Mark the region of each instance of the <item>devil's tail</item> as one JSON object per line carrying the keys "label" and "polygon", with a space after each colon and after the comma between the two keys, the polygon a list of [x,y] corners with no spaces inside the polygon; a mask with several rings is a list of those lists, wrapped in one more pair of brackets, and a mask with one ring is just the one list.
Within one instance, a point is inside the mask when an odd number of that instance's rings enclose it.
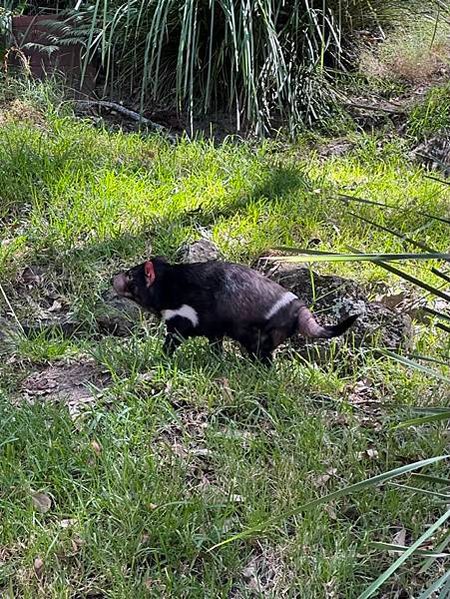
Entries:
{"label": "devil's tail", "polygon": [[302,306],[299,311],[298,318],[298,329],[299,333],[307,337],[316,338],[330,338],[339,336],[349,329],[358,317],[358,315],[353,315],[334,326],[323,326],[319,324],[306,306]]}

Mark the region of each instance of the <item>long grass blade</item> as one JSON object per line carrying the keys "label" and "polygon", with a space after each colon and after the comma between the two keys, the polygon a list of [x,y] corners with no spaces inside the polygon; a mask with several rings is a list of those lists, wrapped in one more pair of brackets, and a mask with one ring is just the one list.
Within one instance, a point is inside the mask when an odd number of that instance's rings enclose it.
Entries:
{"label": "long grass blade", "polygon": [[[380,542],[371,542],[370,546],[377,549],[394,552],[402,553],[409,549],[409,547],[402,545]],[[450,557],[450,553],[446,553],[429,551],[426,550],[416,549],[413,554],[414,556],[425,557],[430,557],[435,559],[439,558],[443,558]]]}
{"label": "long grass blade", "polygon": [[450,504],[450,494],[432,491],[418,487],[390,482],[389,485],[399,488],[434,497],[438,499],[448,500]]}
{"label": "long grass blade", "polygon": [[425,541],[433,535],[435,531],[439,529],[450,517],[450,510],[447,510],[442,516],[419,537],[416,542],[412,545],[383,573],[357,598],[360,599],[367,599],[373,595],[390,577]]}
{"label": "long grass blade", "polygon": [[415,209],[410,209],[396,205],[384,203],[348,195],[344,194],[338,194],[337,199],[338,199],[347,203],[351,201],[362,203],[370,205],[373,205],[398,212],[405,213],[413,213],[430,219],[445,223],[446,224],[450,224],[450,219],[445,218],[419,210]]}
{"label": "long grass blade", "polygon": [[[439,542],[435,549],[437,552],[441,552],[445,550],[446,548],[450,543],[450,534],[448,531],[444,536],[443,541]],[[435,558],[431,556],[431,557],[426,560],[425,561],[421,568],[420,567],[419,573],[423,573],[425,572],[431,567],[435,560]]]}
{"label": "long grass blade", "polygon": [[[296,248],[289,248],[290,251],[299,253],[293,256],[269,256],[264,259],[268,260],[295,263],[330,262],[361,262],[368,261],[375,262],[382,261],[384,262],[410,260],[439,260],[450,261],[450,254],[437,252],[435,253],[425,253],[379,254],[365,254],[361,253],[355,254],[346,254],[332,253]],[[276,249],[287,249],[281,247]]]}
{"label": "long grass blade", "polygon": [[438,328],[443,331],[447,333],[450,333],[450,327],[447,326],[441,323],[436,323],[436,328]]}
{"label": "long grass blade", "polygon": [[409,419],[393,427],[395,429],[407,428],[413,426],[420,426],[432,423],[450,420],[450,409],[446,412],[441,414],[437,414],[420,417]]}
{"label": "long grass blade", "polygon": [[428,307],[429,306],[425,306],[421,309],[426,312],[438,318],[450,321],[450,315],[440,312]]}
{"label": "long grass blade", "polygon": [[391,351],[386,349],[380,349],[379,351],[380,353],[393,359],[407,367],[412,368],[422,373],[450,384],[450,378],[435,370],[430,369],[414,361],[410,360]]}
{"label": "long grass blade", "polygon": [[256,533],[260,533],[279,522],[300,514],[322,504],[327,503],[335,499],[352,494],[366,488],[374,486],[402,475],[449,458],[450,456],[443,455],[412,463],[392,470],[348,486],[311,501],[295,509],[269,519],[256,526],[249,528],[218,543],[207,550],[212,551],[222,546],[251,536]]}
{"label": "long grass blade", "polygon": [[375,222],[359,214],[350,211],[349,215],[362,221],[373,226],[379,230],[389,233],[391,235],[403,240],[411,245],[419,248],[425,251],[430,253],[434,253],[436,251],[427,245],[422,242],[413,239],[400,232]]}
{"label": "long grass blade", "polygon": [[[384,269],[425,290],[432,294],[445,300],[450,302],[450,295],[444,292],[440,289],[429,284],[405,272],[398,268],[379,260],[373,260],[376,264]],[[359,251],[350,246],[347,248],[356,253]]]}
{"label": "long grass blade", "polygon": [[420,480],[424,482],[435,484],[442,484],[440,485],[450,486],[450,478],[448,479],[427,475],[415,473],[414,473],[410,476],[416,480]]}
{"label": "long grass blade", "polygon": [[425,591],[417,599],[429,599],[434,596],[437,591],[450,579],[450,569],[434,583]]}

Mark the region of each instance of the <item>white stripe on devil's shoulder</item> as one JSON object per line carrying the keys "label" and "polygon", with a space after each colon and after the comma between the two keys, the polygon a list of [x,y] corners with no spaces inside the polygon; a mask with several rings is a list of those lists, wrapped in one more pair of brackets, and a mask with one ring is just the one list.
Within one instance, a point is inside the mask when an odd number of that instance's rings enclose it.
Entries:
{"label": "white stripe on devil's shoulder", "polygon": [[298,299],[296,295],[291,292],[286,292],[279,298],[267,313],[265,317],[267,321],[268,320],[273,317],[276,313],[284,307],[290,304],[294,300]]}
{"label": "white stripe on devil's shoulder", "polygon": [[198,326],[199,320],[198,315],[196,310],[187,304],[183,304],[181,307],[175,310],[167,309],[161,312],[163,320],[166,322],[176,317],[181,317],[185,318],[191,322],[194,327]]}

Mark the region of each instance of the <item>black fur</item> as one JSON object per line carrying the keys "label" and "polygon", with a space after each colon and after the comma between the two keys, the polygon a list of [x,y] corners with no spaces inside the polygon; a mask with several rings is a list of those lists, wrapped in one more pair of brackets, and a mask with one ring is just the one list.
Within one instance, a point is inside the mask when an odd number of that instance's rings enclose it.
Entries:
{"label": "black fur", "polygon": [[193,336],[206,336],[216,349],[220,349],[224,337],[229,337],[240,343],[252,358],[258,358],[267,363],[271,362],[273,350],[288,338],[300,331],[314,337],[333,337],[341,334],[351,326],[357,316],[353,316],[333,327],[321,327],[298,298],[294,298],[269,318],[268,314],[278,300],[286,294],[287,290],[259,273],[245,266],[218,261],[202,263],[170,265],[162,256],[151,259],[156,279],[151,285],[145,275],[145,262],[113,278],[113,285],[118,293],[133,300],[142,307],[159,315],[165,310],[176,310],[185,304],[193,308],[198,316],[198,325],[194,326],[188,318],[176,316],[167,320],[167,334],[164,347],[168,354],[172,353],[183,339]]}

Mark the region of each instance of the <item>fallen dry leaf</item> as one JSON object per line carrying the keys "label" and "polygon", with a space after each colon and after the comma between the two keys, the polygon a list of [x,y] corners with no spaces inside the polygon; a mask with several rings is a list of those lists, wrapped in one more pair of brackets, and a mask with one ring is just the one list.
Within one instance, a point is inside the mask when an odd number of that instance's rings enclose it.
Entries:
{"label": "fallen dry leaf", "polygon": [[335,468],[331,468],[325,473],[316,477],[314,481],[317,486],[324,486],[332,477],[336,475],[337,471],[337,469]]}
{"label": "fallen dry leaf", "polygon": [[39,285],[42,281],[43,270],[38,267],[27,267],[23,271],[20,278],[23,283],[28,286]]}
{"label": "fallen dry leaf", "polygon": [[94,439],[91,443],[91,446],[95,454],[98,456],[101,454],[102,450],[101,445],[95,440]]}
{"label": "fallen dry leaf", "polygon": [[75,519],[63,519],[59,521],[59,526],[64,529],[75,525],[77,524],[77,520]]}
{"label": "fallen dry leaf", "polygon": [[263,589],[258,574],[257,568],[255,564],[251,564],[245,568],[242,572],[242,576],[246,580],[247,586],[252,590],[261,593]]}
{"label": "fallen dry leaf", "polygon": [[406,544],[406,534],[407,532],[405,528],[401,528],[394,536],[392,542],[394,544],[405,546]]}
{"label": "fallen dry leaf", "polygon": [[374,459],[378,458],[379,454],[378,450],[371,448],[369,448],[364,451],[358,453],[358,458],[359,460],[368,459]]}
{"label": "fallen dry leaf", "polygon": [[338,519],[337,514],[335,510],[332,506],[328,504],[324,508],[324,510],[332,520],[336,520]]}
{"label": "fallen dry leaf", "polygon": [[43,560],[39,557],[36,557],[34,561],[34,571],[36,575],[37,578],[40,579],[42,578],[44,568],[44,564]]}
{"label": "fallen dry leaf", "polygon": [[404,302],[407,297],[406,292],[402,292],[395,294],[385,295],[379,298],[377,298],[379,302],[385,306],[390,309],[394,309]]}
{"label": "fallen dry leaf", "polygon": [[78,535],[75,534],[72,538],[71,541],[72,548],[74,553],[77,553],[85,543],[84,539],[83,539]]}
{"label": "fallen dry leaf", "polygon": [[35,492],[37,493],[32,493],[32,501],[35,509],[41,513],[45,513],[49,511],[51,507],[51,498],[46,494],[39,492]]}

